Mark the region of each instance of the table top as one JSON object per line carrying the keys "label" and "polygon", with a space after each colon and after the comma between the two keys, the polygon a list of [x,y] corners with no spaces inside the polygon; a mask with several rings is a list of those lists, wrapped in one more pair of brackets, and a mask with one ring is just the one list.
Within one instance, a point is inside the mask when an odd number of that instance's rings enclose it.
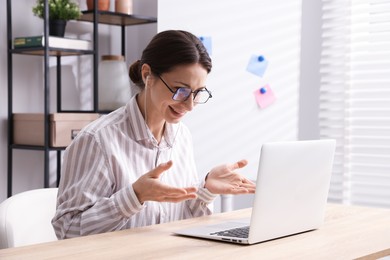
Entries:
{"label": "table top", "polygon": [[202,224],[211,224],[230,219],[250,217],[251,209],[247,209],[215,214],[209,216],[138,228],[76,238],[21,247],[0,250],[0,259],[123,259],[200,259],[205,256],[209,259],[336,259],[376,259],[383,256],[390,255],[390,209],[371,208],[333,204],[327,204],[325,224],[317,230],[253,245],[239,245],[216,241],[178,236],[171,233],[176,230]]}

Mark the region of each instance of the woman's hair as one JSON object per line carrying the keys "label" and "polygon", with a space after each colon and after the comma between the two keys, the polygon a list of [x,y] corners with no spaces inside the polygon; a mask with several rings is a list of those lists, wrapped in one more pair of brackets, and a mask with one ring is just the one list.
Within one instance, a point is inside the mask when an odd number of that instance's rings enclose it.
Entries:
{"label": "woman's hair", "polygon": [[132,82],[139,87],[143,88],[144,84],[141,73],[141,68],[143,64],[147,64],[151,67],[152,73],[159,75],[170,71],[179,65],[200,64],[208,73],[211,71],[212,65],[211,59],[208,54],[206,49],[201,41],[195,36],[187,31],[177,30],[170,30],[161,32],[154,36],[143,52],[140,60],[138,60],[131,65],[129,69],[129,75]]}

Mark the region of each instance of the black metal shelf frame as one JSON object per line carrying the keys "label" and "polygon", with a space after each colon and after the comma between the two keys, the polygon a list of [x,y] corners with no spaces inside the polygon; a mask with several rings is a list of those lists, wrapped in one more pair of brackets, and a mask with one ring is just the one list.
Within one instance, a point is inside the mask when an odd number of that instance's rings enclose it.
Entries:
{"label": "black metal shelf frame", "polygon": [[[125,30],[127,26],[154,23],[158,22],[156,18],[136,15],[130,15],[107,11],[92,10],[82,11],[82,15],[78,21],[83,22],[89,22],[93,23],[93,50],[82,50],[55,48],[49,48],[48,37],[44,37],[44,47],[13,48],[12,19],[12,8],[11,4],[12,0],[7,0],[7,38],[8,94],[8,125],[7,132],[8,138],[7,193],[8,197],[12,196],[13,172],[13,149],[32,150],[44,151],[44,188],[49,187],[49,151],[57,151],[57,185],[59,184],[61,164],[61,153],[66,147],[50,147],[50,122],[49,118],[50,114],[49,60],[50,57],[56,57],[57,61],[57,77],[56,81],[57,89],[57,112],[74,113],[83,113],[87,112],[104,114],[110,111],[100,111],[98,107],[98,78],[99,46],[98,40],[99,30],[99,24],[113,25],[121,27],[121,51],[123,56],[125,56],[126,44],[126,34]],[[13,131],[14,127],[13,118],[13,54],[24,55],[35,55],[43,57],[44,67],[44,146],[19,145],[13,144]],[[61,56],[74,56],[77,55],[93,55],[93,111],[67,110],[62,110],[61,61]],[[48,19],[49,15],[48,0],[44,1],[44,13],[43,26],[44,36],[49,35],[49,26]],[[98,0],[94,0],[94,6],[97,6]]]}
{"label": "black metal shelf frame", "polygon": [[[7,55],[8,65],[8,133],[8,161],[7,172],[8,170],[7,179],[7,193],[8,197],[12,196],[13,158],[13,92],[13,55],[12,38],[13,40],[12,31],[12,11],[11,0],[7,0],[7,37],[8,51]],[[50,136],[49,125],[49,97],[50,95],[48,66],[49,58],[48,38],[44,37],[45,47],[42,48],[42,54],[44,61],[44,133],[44,144],[43,148],[44,156],[44,186],[49,187],[49,140]],[[43,19],[43,23],[44,35],[49,35],[49,28],[48,19]],[[49,17],[48,1],[44,1],[44,17]],[[57,159],[60,158],[60,151],[58,151]]]}

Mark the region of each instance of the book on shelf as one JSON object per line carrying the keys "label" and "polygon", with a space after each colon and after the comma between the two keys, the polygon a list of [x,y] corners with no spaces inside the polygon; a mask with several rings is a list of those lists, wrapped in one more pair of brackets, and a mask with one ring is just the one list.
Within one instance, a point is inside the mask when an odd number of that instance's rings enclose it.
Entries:
{"label": "book on shelf", "polygon": [[[87,50],[92,50],[92,46],[91,41],[84,40],[71,38],[57,37],[53,36],[49,36],[48,41],[49,47],[56,48],[70,49]],[[45,43],[45,36],[30,36],[28,37],[16,37],[14,40],[14,48],[16,49],[32,47],[44,47]]]}

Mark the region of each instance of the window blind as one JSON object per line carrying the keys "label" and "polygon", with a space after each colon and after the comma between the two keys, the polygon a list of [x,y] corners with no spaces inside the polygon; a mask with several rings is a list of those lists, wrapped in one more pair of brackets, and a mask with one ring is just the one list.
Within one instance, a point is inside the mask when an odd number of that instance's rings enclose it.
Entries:
{"label": "window blind", "polygon": [[333,138],[337,140],[337,147],[329,197],[329,201],[350,204],[386,207],[390,207],[390,0],[323,0],[322,33],[322,48],[320,68],[321,79],[320,94],[320,110],[319,117],[321,138]]}

